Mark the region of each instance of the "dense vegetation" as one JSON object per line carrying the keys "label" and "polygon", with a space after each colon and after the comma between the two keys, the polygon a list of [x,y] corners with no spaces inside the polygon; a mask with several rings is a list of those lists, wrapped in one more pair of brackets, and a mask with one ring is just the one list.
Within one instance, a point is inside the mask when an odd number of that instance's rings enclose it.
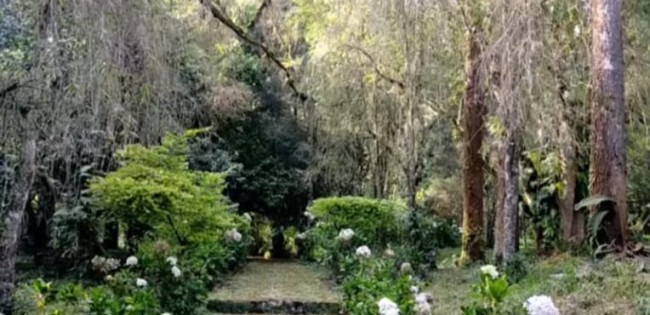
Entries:
{"label": "dense vegetation", "polygon": [[[343,298],[344,312],[363,315],[430,314],[434,310],[467,314],[558,314],[551,296],[563,312],[586,309],[612,315],[605,302],[643,314],[649,313],[646,277],[650,215],[650,137],[647,118],[650,96],[650,0],[450,0],[446,1],[318,0],[172,0],[38,1],[0,0],[0,291],[1,314],[199,314],[207,312],[208,293],[222,284],[252,256],[299,259],[327,270]],[[474,284],[451,309],[434,305],[426,287],[444,297],[440,279],[459,289]],[[545,259],[558,258],[559,285],[549,285]],[[603,283],[612,288],[608,301],[595,302],[588,295]],[[579,272],[601,265],[608,273]],[[451,277],[437,268],[462,270]],[[589,302],[569,304],[569,297]],[[535,313],[534,307],[542,307],[549,313]]]}

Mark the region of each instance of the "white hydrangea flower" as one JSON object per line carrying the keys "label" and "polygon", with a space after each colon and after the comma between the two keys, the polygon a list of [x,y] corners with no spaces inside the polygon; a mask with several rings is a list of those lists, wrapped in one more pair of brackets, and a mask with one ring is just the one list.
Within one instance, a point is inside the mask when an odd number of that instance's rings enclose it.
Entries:
{"label": "white hydrangea flower", "polygon": [[109,282],[113,280],[114,279],[112,275],[108,275],[103,279],[107,282]]}
{"label": "white hydrangea flower", "polygon": [[242,215],[245,220],[249,222],[252,222],[252,216],[250,215],[251,214],[247,212]]}
{"label": "white hydrangea flower", "polygon": [[305,211],[304,214],[305,218],[306,216],[310,222],[315,220],[316,218],[316,216],[312,213],[309,211]]}
{"label": "white hydrangea flower", "polygon": [[112,258],[108,258],[100,256],[94,256],[92,260],[91,259],[91,263],[93,270],[94,270],[105,274],[110,272],[119,268],[121,264],[119,260]]}
{"label": "white hydrangea flower", "polygon": [[415,295],[415,300],[416,304],[420,304],[427,303],[428,305],[428,299],[427,294],[423,293],[420,293]]}
{"label": "white hydrangea flower", "polygon": [[356,255],[359,256],[367,258],[371,256],[371,251],[369,247],[364,245],[365,246],[361,246],[356,249]]}
{"label": "white hydrangea flower", "polygon": [[235,228],[234,228],[227,231],[226,230],[225,236],[228,241],[237,243],[241,241],[242,239],[242,234]]}
{"label": "white hydrangea flower", "polygon": [[128,267],[135,266],[138,264],[138,258],[134,256],[129,256],[131,257],[128,257],[125,263],[125,266],[130,266]]}
{"label": "white hydrangea flower", "polygon": [[545,295],[530,296],[523,304],[527,311],[529,315],[560,315],[559,311],[550,297]]}
{"label": "white hydrangea flower", "polygon": [[354,237],[355,233],[353,230],[348,228],[349,229],[345,229],[341,230],[338,236],[339,239],[347,242],[348,241],[349,241]]}
{"label": "white hydrangea flower", "polygon": [[178,259],[176,257],[172,256],[166,258],[166,262],[173,266],[176,266],[178,262]]}
{"label": "white hydrangea flower", "polygon": [[417,295],[419,292],[419,287],[415,286],[411,286],[410,291],[413,295]]}
{"label": "white hydrangea flower", "polygon": [[147,281],[141,278],[137,278],[136,281],[136,286],[139,287],[147,287],[148,283]]}
{"label": "white hydrangea flower", "polygon": [[416,305],[415,309],[417,315],[431,315],[432,313],[432,307],[430,303],[433,300],[429,294],[425,293],[420,293],[416,295],[415,294],[415,299]]}
{"label": "white hydrangea flower", "polygon": [[391,258],[396,256],[396,253],[391,248],[387,248],[384,253],[384,255]]}
{"label": "white hydrangea flower", "polygon": [[385,297],[384,297],[377,303],[379,308],[379,313],[382,315],[398,315],[399,313],[399,308],[397,304],[389,299]]}
{"label": "white hydrangea flower", "polygon": [[181,270],[176,266],[173,266],[171,269],[171,271],[174,277],[177,278],[181,276],[182,274]]}
{"label": "white hydrangea flower", "polygon": [[412,266],[409,262],[405,262],[400,265],[400,272],[403,274],[408,274],[412,273],[413,269],[412,270]]}
{"label": "white hydrangea flower", "polygon": [[417,315],[432,315],[432,308],[430,304],[428,303],[418,303],[417,305],[416,303],[415,310]]}
{"label": "white hydrangea flower", "polygon": [[481,273],[484,274],[488,275],[492,278],[495,279],[499,277],[499,273],[494,265],[485,265],[480,268]]}
{"label": "white hydrangea flower", "polygon": [[304,240],[307,239],[308,235],[308,232],[301,232],[303,233],[298,233],[296,236],[296,238],[300,240]]}

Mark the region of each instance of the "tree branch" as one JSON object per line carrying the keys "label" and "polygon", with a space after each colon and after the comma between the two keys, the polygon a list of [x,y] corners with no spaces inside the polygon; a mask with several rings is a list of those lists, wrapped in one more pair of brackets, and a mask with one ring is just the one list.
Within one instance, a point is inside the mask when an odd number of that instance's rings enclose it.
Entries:
{"label": "tree branch", "polygon": [[406,87],[405,83],[402,81],[391,77],[382,72],[376,62],[372,55],[371,55],[366,51],[360,47],[348,44],[344,45],[351,49],[359,52],[365,56],[372,64],[375,72],[379,76],[386,81],[392,84],[397,85],[403,91]]}
{"label": "tree branch", "polygon": [[303,102],[309,99],[307,95],[299,91],[295,85],[295,82],[291,70],[285,66],[271,50],[264,44],[252,38],[246,34],[242,28],[237,25],[216,6],[209,0],[200,0],[198,1],[209,9],[211,14],[215,18],[232,31],[233,31],[238,38],[245,43],[261,50],[264,56],[278,67],[286,75],[286,82],[296,96]]}
{"label": "tree branch", "polygon": [[5,96],[11,92],[18,89],[20,85],[18,82],[15,82],[6,87],[1,90],[0,91],[0,99],[4,99]]}
{"label": "tree branch", "polygon": [[249,32],[249,33],[254,29],[261,18],[264,11],[271,4],[271,0],[263,0],[262,4],[260,6],[257,10],[254,18],[249,24],[247,28]]}

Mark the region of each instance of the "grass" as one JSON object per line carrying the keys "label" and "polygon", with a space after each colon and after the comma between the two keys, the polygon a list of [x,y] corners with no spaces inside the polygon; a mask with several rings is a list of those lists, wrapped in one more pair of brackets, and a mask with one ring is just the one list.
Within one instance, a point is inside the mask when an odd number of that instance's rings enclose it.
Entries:
{"label": "grass", "polygon": [[[526,274],[520,281],[512,286],[505,303],[509,305],[522,304],[529,296],[542,294],[551,296],[563,315],[615,315],[650,314],[650,274],[642,270],[640,260],[608,258],[599,261],[564,254],[556,256],[533,260],[525,264]],[[478,277],[478,266],[461,269],[456,268],[448,260],[442,259],[441,269],[432,273],[431,284],[425,289],[435,297],[435,314],[460,314],[460,307],[470,301],[472,286]],[[451,252],[447,250],[440,256],[448,256]]]}
{"label": "grass", "polygon": [[327,274],[317,267],[293,262],[251,262],[228,282],[224,287],[218,288],[211,294],[210,299],[226,301],[257,301],[278,300],[302,302],[339,303],[341,298],[326,280]]}

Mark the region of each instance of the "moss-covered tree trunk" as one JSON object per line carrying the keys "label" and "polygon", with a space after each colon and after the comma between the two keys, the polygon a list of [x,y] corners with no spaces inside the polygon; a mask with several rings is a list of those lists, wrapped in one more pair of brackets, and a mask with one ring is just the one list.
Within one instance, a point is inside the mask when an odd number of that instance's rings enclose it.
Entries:
{"label": "moss-covered tree trunk", "polygon": [[591,5],[592,27],[593,36],[592,41],[592,58],[591,79],[592,91],[591,126],[590,191],[591,195],[601,195],[610,197],[614,201],[613,205],[604,207],[595,207],[590,210],[592,215],[601,210],[611,211],[603,223],[609,241],[614,241],[623,248],[627,245],[628,237],[626,191],[626,170],[625,119],[626,111],[624,97],[623,33],[622,16],[622,0],[592,0]]}
{"label": "moss-covered tree trunk", "polygon": [[499,262],[503,260],[503,255],[504,229],[503,231],[504,215],[505,189],[505,173],[503,168],[504,164],[504,156],[503,144],[499,143],[497,147],[497,160],[495,168],[496,176],[496,186],[495,190],[496,194],[495,212],[494,225],[494,258]]}
{"label": "moss-covered tree trunk", "polygon": [[467,34],[467,46],[465,60],[466,81],[463,110],[463,132],[464,156],[463,179],[463,234],[461,262],[465,263],[484,259],[483,206],[484,163],[481,154],[481,149],[483,141],[484,108],[484,93],[482,85],[481,70],[480,20],[473,16],[473,24]]}
{"label": "moss-covered tree trunk", "polygon": [[517,119],[516,114],[508,117],[506,136],[503,148],[503,171],[504,183],[503,208],[502,213],[503,219],[502,228],[503,226],[502,257],[503,261],[507,262],[511,261],[518,250],[519,228],[519,159],[521,151],[521,134],[517,124]]}
{"label": "moss-covered tree trunk", "polygon": [[26,130],[24,134],[21,163],[15,184],[11,189],[9,203],[7,208],[2,218],[0,245],[0,313],[7,314],[12,314],[13,308],[13,294],[15,289],[16,273],[15,266],[18,246],[23,225],[24,211],[28,202],[36,171],[35,161],[36,157],[36,142],[33,130]]}
{"label": "moss-covered tree trunk", "polygon": [[567,117],[560,127],[561,147],[561,156],[563,164],[562,175],[562,180],[565,186],[559,201],[561,219],[562,223],[562,237],[564,243],[571,244],[577,244],[583,241],[584,237],[584,216],[582,212],[576,212],[574,208],[576,201],[577,180],[578,172],[578,156],[573,134],[573,129]]}

